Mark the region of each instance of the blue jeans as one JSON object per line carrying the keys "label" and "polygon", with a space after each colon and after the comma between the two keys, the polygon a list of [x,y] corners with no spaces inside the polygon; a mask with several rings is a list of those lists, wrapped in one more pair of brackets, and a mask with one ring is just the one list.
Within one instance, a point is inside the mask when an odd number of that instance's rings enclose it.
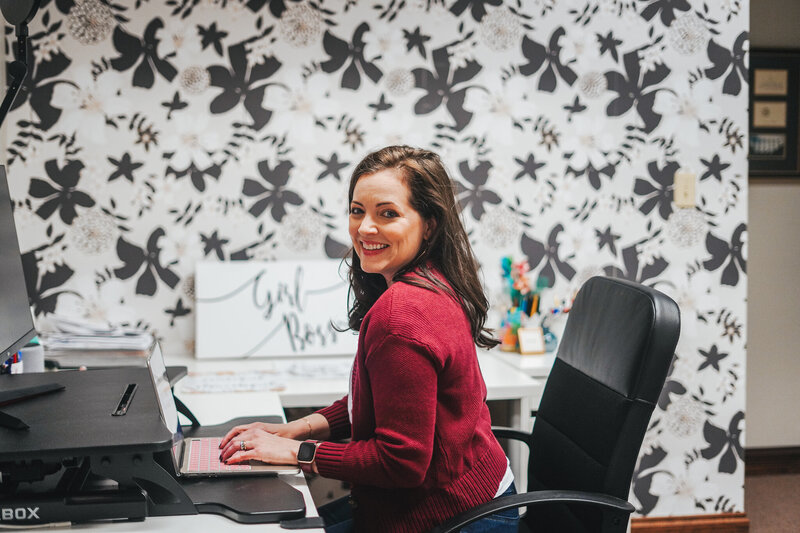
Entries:
{"label": "blue jeans", "polygon": [[326,533],[350,533],[354,530],[353,517],[353,507],[350,502],[350,497],[346,496],[333,501],[318,508],[318,512],[325,525],[324,529]]}
{"label": "blue jeans", "polygon": [[[318,511],[325,524],[325,533],[351,533],[353,529],[353,522],[352,507],[348,497],[344,497],[319,507]],[[516,533],[518,529],[519,515],[516,508],[498,512],[470,524],[461,530],[462,533]],[[502,494],[503,496],[517,493],[513,484]]]}
{"label": "blue jeans", "polygon": [[[518,530],[519,514],[516,508],[506,510],[497,512],[470,524],[461,529],[461,533],[516,533]],[[501,496],[516,494],[515,486],[513,482],[510,486]]]}

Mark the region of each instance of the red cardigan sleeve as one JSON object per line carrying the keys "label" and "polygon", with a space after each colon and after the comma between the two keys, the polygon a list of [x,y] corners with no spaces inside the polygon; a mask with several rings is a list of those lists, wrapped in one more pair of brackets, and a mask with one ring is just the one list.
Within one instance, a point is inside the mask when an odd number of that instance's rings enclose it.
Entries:
{"label": "red cardigan sleeve", "polygon": [[327,419],[329,426],[331,440],[342,440],[351,436],[351,429],[347,405],[348,401],[348,397],[346,396],[331,405],[317,411]]}
{"label": "red cardigan sleeve", "polygon": [[374,438],[343,443],[323,442],[317,450],[316,465],[321,475],[355,483],[383,487],[415,487],[422,484],[431,461],[433,449],[437,394],[437,371],[431,352],[426,346],[397,334],[389,334],[376,346],[372,346],[365,358],[366,370],[360,369],[358,379],[368,379],[372,395],[375,424]]}

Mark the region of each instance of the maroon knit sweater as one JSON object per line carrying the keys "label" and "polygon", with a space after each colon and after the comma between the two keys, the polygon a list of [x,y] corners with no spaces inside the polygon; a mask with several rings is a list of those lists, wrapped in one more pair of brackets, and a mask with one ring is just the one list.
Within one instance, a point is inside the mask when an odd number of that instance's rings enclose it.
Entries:
{"label": "maroon knit sweater", "polygon": [[318,447],[316,464],[321,476],[352,482],[356,532],[422,532],[452,516],[493,498],[507,467],[505,454],[491,432],[489,411],[485,402],[486,388],[480,370],[468,320],[459,303],[445,294],[397,282],[382,295],[369,311],[362,323],[351,383],[352,405],[352,427],[348,416],[347,397],[319,411],[329,422],[332,440],[352,437],[349,443],[324,442]]}

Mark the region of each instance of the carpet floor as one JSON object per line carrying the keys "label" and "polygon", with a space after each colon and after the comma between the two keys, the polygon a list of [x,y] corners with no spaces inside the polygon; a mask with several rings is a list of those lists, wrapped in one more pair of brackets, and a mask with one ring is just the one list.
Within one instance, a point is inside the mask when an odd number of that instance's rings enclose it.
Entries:
{"label": "carpet floor", "polygon": [[745,511],[750,523],[750,533],[790,533],[800,531],[800,474],[745,476]]}

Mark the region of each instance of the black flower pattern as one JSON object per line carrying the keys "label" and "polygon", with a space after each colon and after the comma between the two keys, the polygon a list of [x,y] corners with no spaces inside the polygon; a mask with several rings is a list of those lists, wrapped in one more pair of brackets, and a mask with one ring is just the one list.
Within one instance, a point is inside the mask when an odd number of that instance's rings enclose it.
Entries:
{"label": "black flower pattern", "polygon": [[324,49],[331,58],[321,64],[323,71],[329,73],[337,72],[350,58],[350,63],[342,74],[341,87],[354,90],[358,89],[361,84],[360,70],[376,84],[381,78],[383,73],[375,64],[365,59],[363,54],[365,43],[363,38],[370,26],[366,23],[362,23],[356,29],[352,38],[352,44],[338,38],[326,30],[323,40]]}
{"label": "black flower pattern", "polygon": [[155,70],[168,81],[172,81],[177,74],[175,67],[166,59],[158,56],[157,51],[160,40],[156,38],[156,33],[165,26],[160,18],[155,18],[146,26],[143,38],[139,38],[126,32],[119,26],[115,27],[113,36],[114,44],[119,56],[110,60],[113,68],[120,71],[125,71],[132,67],[138,62],[139,66],[134,70],[133,85],[137,87],[152,88],[155,81]]}
{"label": "black flower pattern", "polygon": [[58,209],[61,220],[67,224],[71,224],[77,215],[76,206],[89,207],[93,206],[95,202],[90,195],[76,188],[80,179],[80,173],[84,166],[82,162],[76,160],[68,161],[63,168],[59,168],[56,159],[45,162],[45,169],[49,177],[55,185],[38,178],[32,178],[30,182],[29,193],[32,197],[45,200],[36,211],[37,215],[46,220]]}
{"label": "black flower pattern", "polygon": [[67,265],[62,263],[56,264],[52,270],[46,270],[39,272],[37,267],[38,261],[36,254],[52,246],[58,246],[65,236],[61,234],[49,243],[22,254],[22,263],[25,274],[26,288],[34,314],[38,316],[55,312],[59,297],[65,294],[76,294],[74,291],[62,288],[74,274],[74,270]]}
{"label": "black flower pattern", "polygon": [[617,253],[616,242],[622,235],[614,234],[611,230],[610,224],[602,233],[599,229],[595,229],[595,235],[597,239],[598,251],[601,251],[606,245],[615,257]]}
{"label": "black flower pattern", "polygon": [[738,466],[743,460],[743,448],[741,442],[741,435],[743,430],[744,412],[740,411],[733,416],[727,430],[717,427],[707,420],[703,432],[708,446],[701,451],[702,457],[709,460],[719,457],[718,472],[729,474],[736,472]]}
{"label": "black flower pattern", "polygon": [[544,63],[546,66],[539,79],[538,89],[547,92],[554,92],[557,87],[557,74],[571,87],[577,79],[577,75],[570,67],[563,64],[560,58],[561,47],[558,42],[560,38],[564,36],[566,31],[563,27],[559,27],[552,33],[547,47],[530,39],[526,35],[522,42],[522,52],[529,62],[519,67],[520,73],[527,76],[534,75]]}
{"label": "black flower pattern", "polygon": [[658,167],[657,162],[653,161],[648,164],[648,171],[654,183],[640,178],[636,179],[634,187],[634,194],[645,197],[639,208],[642,213],[648,214],[657,206],[660,218],[667,220],[673,211],[672,206],[674,183],[674,174],[680,168],[677,162],[667,162],[662,169]]}
{"label": "black flower pattern", "polygon": [[119,278],[124,280],[132,277],[142,271],[137,281],[135,290],[136,294],[152,296],[157,292],[157,278],[171,288],[175,287],[180,280],[179,276],[167,266],[162,265],[160,258],[161,250],[158,245],[158,241],[166,234],[164,228],[158,227],[149,235],[145,249],[130,243],[120,236],[116,248],[119,259],[123,261],[124,265],[114,270],[115,275]]}
{"label": "black flower pattern", "polygon": [[745,65],[746,52],[745,47],[748,41],[749,35],[746,31],[737,36],[731,51],[716,43],[713,39],[708,42],[708,54],[713,66],[704,70],[709,79],[718,79],[730,70],[723,83],[723,90],[724,94],[738,95],[747,79],[748,71]]}
{"label": "black flower pattern", "polygon": [[[606,275],[626,279],[640,283],[645,283],[649,280],[655,278],[664,272],[668,268],[669,264],[664,257],[660,255],[653,257],[651,261],[642,261],[639,246],[634,245],[624,248],[622,251],[623,269],[617,266],[607,266],[603,269]],[[646,239],[638,244],[644,244]]]}
{"label": "black flower pattern", "polygon": [[494,192],[485,188],[486,183],[488,179],[488,172],[492,166],[490,162],[486,161],[480,161],[474,168],[470,168],[468,161],[462,161],[459,165],[459,169],[463,177],[470,183],[471,187],[466,187],[460,182],[456,182],[457,196],[462,209],[470,208],[472,216],[479,221],[484,212],[484,201],[493,204],[500,204],[501,198]]}
{"label": "black flower pattern", "polygon": [[559,250],[560,246],[558,239],[560,233],[564,231],[564,226],[561,224],[556,224],[551,230],[546,244],[542,243],[523,234],[521,241],[521,248],[532,270],[538,267],[544,260],[544,266],[538,271],[538,277],[546,278],[548,287],[552,287],[556,279],[556,271],[570,281],[576,274],[575,270],[566,260],[561,258]]}
{"label": "black flower pattern", "polygon": [[285,188],[290,176],[290,171],[294,165],[289,161],[282,161],[277,164],[274,169],[270,168],[268,161],[261,161],[258,165],[258,170],[264,180],[273,187],[269,188],[266,187],[259,182],[251,179],[245,179],[242,192],[245,196],[258,198],[248,210],[255,217],[259,217],[267,208],[271,208],[271,215],[275,221],[280,222],[286,214],[285,204],[299,205],[303,204],[303,199],[295,192]]}
{"label": "black flower pattern", "polygon": [[744,245],[743,237],[746,230],[746,224],[740,224],[734,231],[729,243],[708,232],[706,239],[706,248],[712,257],[703,263],[704,267],[712,272],[718,269],[728,261],[722,272],[721,282],[723,285],[736,286],[740,279],[739,269],[742,273],[746,273],[746,262],[743,249]]}
{"label": "black flower pattern", "polygon": [[648,70],[642,76],[640,60],[637,52],[631,52],[623,55],[623,62],[625,69],[625,74],[614,71],[610,71],[605,74],[609,90],[618,93],[618,97],[609,103],[606,111],[609,116],[613,117],[620,116],[626,113],[635,105],[636,109],[644,124],[642,129],[646,133],[651,133],[658,125],[662,117],[653,111],[653,107],[658,89],[652,87],[663,81],[670,73],[669,67],[662,63],[656,64],[652,70]]}
{"label": "black flower pattern", "polygon": [[[57,83],[67,83],[63,80],[53,79],[62,74],[71,64],[70,58],[60,52],[54,52],[48,61],[29,62],[29,69],[9,110],[12,111],[23,106],[28,103],[39,119],[38,127],[44,130],[48,130],[60,119],[61,111],[52,103],[53,89]],[[6,68],[7,82],[11,84],[11,78],[8,67]]]}
{"label": "black flower pattern", "polygon": [[702,164],[706,167],[706,171],[700,176],[700,181],[706,180],[707,178],[711,177],[715,178],[718,182],[722,182],[722,172],[731,166],[731,164],[722,162],[718,154],[714,154],[714,155],[710,162],[702,158],[700,160]]}
{"label": "black flower pattern", "polygon": [[649,21],[659,13],[661,21],[665,26],[670,26],[676,17],[675,11],[688,11],[692,8],[687,0],[639,0],[647,4],[641,12],[641,15],[644,19]]}
{"label": "black flower pattern", "polygon": [[667,457],[667,452],[661,447],[656,447],[649,453],[644,453],[640,458],[634,473],[632,483],[632,491],[642,507],[636,510],[645,515],[649,514],[657,505],[659,498],[651,493],[652,479],[656,472],[654,468],[663,462]]}
{"label": "black flower pattern", "polygon": [[326,257],[334,259],[343,259],[350,251],[350,246],[340,242],[328,235],[326,236],[324,245]]}
{"label": "black flower pattern", "polygon": [[205,257],[212,253],[216,254],[217,259],[222,260],[225,258],[223,247],[228,244],[231,240],[218,237],[218,231],[215,230],[209,237],[201,233],[201,239],[204,245],[204,249],[203,252]]}
{"label": "black flower pattern", "polygon": [[120,177],[123,177],[131,182],[134,182],[133,172],[144,165],[144,163],[138,162],[133,162],[130,155],[127,151],[119,160],[109,157],[107,158],[109,162],[116,166],[116,170],[109,176],[108,181],[110,182]]}
{"label": "black flower pattern", "polygon": [[412,32],[407,30],[403,30],[404,37],[406,41],[407,50],[410,51],[415,48],[422,58],[427,58],[426,42],[430,41],[431,37],[421,33],[421,29],[419,26]]}
{"label": "black flower pattern", "polygon": [[523,168],[515,175],[514,179],[517,180],[527,175],[528,176],[535,181],[537,180],[536,172],[541,168],[545,166],[545,162],[538,162],[533,154],[529,153],[526,160],[522,160],[521,158],[515,158],[516,163],[520,165]]}
{"label": "black flower pattern", "polygon": [[475,21],[480,21],[486,13],[486,5],[497,6],[502,4],[504,0],[457,0],[450,8],[451,12],[459,16],[469,8],[471,15]]}
{"label": "black flower pattern", "polygon": [[241,102],[253,121],[251,127],[255,130],[260,130],[267,124],[273,113],[263,107],[264,94],[267,87],[267,83],[259,83],[275,74],[282,64],[273,56],[264,58],[263,62],[248,67],[246,48],[244,44],[238,44],[228,48],[228,52],[231,68],[214,64],[207,69],[210,75],[210,85],[224,89],[210,104],[210,111],[215,114],[220,114],[228,112]]}
{"label": "black flower pattern", "polygon": [[414,108],[414,112],[421,115],[425,115],[435,111],[443,102],[455,122],[453,128],[457,131],[463,130],[471,120],[473,114],[464,110],[463,105],[467,90],[469,86],[456,87],[474,78],[482,68],[476,61],[468,60],[464,66],[454,68],[451,74],[451,62],[446,47],[434,50],[432,54],[434,65],[434,71],[422,68],[417,68],[412,71],[415,79],[415,86],[426,90],[427,94],[417,101]]}
{"label": "black flower pattern", "polygon": [[202,49],[204,50],[209,46],[213,46],[214,49],[219,56],[223,55],[222,39],[228,35],[227,32],[218,30],[216,22],[212,22],[207,28],[201,25],[198,25],[198,32],[202,38],[201,43]]}
{"label": "black flower pattern", "polygon": [[658,408],[663,411],[666,411],[672,401],[672,395],[682,396],[686,394],[688,391],[681,381],[675,378],[674,374],[676,363],[679,358],[677,355],[671,363],[667,378],[663,387],[657,403]]}
{"label": "black flower pattern", "polygon": [[206,177],[213,178],[214,180],[218,180],[221,174],[222,168],[217,164],[213,164],[209,167],[205,169],[198,168],[193,161],[187,168],[181,171],[177,171],[171,167],[167,167],[167,174],[173,174],[178,178],[180,178],[189,175],[192,184],[198,191],[203,192],[206,188]]}
{"label": "black flower pattern", "polygon": [[285,0],[247,0],[246,7],[256,13],[258,13],[266,4],[270,12],[275,18],[280,18],[283,13],[286,9]]}
{"label": "black flower pattern", "polygon": [[706,360],[698,367],[698,371],[708,367],[713,367],[716,371],[720,371],[719,362],[731,354],[724,352],[720,352],[716,344],[714,344],[707,350],[698,350],[701,356]]}

